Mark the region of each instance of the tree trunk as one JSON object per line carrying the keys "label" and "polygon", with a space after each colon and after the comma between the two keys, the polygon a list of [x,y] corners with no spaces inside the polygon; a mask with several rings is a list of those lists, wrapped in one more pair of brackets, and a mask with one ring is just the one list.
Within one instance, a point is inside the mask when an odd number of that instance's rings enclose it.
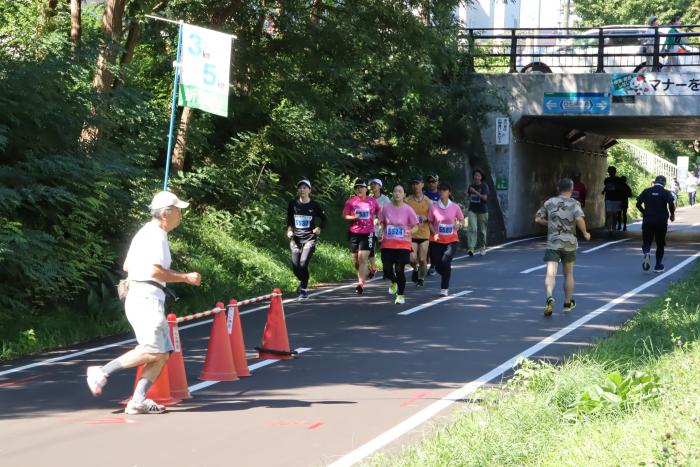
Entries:
{"label": "tree trunk", "polygon": [[122,22],[125,8],[126,0],[108,0],[105,9],[102,21],[102,26],[103,42],[98,56],[95,77],[93,81],[93,86],[97,92],[103,92],[111,88],[114,82],[115,76],[110,70],[116,63],[116,59],[117,51],[115,45],[122,39],[123,31]]}
{"label": "tree trunk", "polygon": [[187,132],[193,113],[193,109],[189,107],[184,107],[180,120],[177,135],[176,142],[172,156],[171,164],[173,169],[179,171],[184,170],[184,166],[186,154]]}
{"label": "tree trunk", "polygon": [[310,20],[311,24],[318,26],[320,22],[320,17],[321,11],[320,11],[322,0],[314,0],[311,7]]}
{"label": "tree trunk", "polygon": [[77,49],[79,45],[81,34],[81,0],[71,0],[71,28],[70,37],[71,37],[73,52]]}
{"label": "tree trunk", "polygon": [[133,61],[134,50],[139,38],[141,29],[140,23],[133,19],[129,26],[125,48],[125,50],[121,57],[120,64],[120,71],[118,79],[115,79],[114,88],[120,87],[123,83],[125,79],[126,70],[124,66],[129,64]]}

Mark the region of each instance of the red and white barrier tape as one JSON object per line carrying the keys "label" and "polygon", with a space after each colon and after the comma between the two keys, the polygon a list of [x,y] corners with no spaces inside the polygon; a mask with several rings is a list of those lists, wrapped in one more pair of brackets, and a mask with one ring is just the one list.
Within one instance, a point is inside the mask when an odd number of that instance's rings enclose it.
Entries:
{"label": "red and white barrier tape", "polygon": [[[226,311],[227,307],[223,308],[215,307],[213,309],[177,318],[177,323],[194,320],[212,315],[222,311]],[[282,294],[272,293],[266,295],[249,299],[244,300],[236,303],[236,306],[240,307],[246,305],[256,303],[270,299],[275,296],[282,296]]]}

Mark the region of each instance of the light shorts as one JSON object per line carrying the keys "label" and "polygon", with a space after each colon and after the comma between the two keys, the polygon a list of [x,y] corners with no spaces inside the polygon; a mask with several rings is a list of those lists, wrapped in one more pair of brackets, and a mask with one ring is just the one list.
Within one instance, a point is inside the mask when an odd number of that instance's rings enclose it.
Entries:
{"label": "light shorts", "polygon": [[164,312],[164,303],[156,297],[128,294],[125,303],[126,316],[134,331],[138,345],[137,348],[143,353],[162,353],[174,351],[170,338],[168,324]]}

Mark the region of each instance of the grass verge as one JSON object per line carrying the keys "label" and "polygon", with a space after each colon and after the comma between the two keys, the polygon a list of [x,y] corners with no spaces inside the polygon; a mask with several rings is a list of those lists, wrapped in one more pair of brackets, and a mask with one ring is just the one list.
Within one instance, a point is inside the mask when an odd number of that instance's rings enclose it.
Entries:
{"label": "grass verge", "polygon": [[700,266],[696,265],[689,277],[672,285],[664,296],[644,306],[634,318],[589,350],[577,353],[560,365],[523,360],[512,378],[499,388],[483,390],[473,396],[451,422],[416,445],[405,448],[399,456],[376,455],[367,462],[371,465],[412,466],[476,465],[591,465],[700,465],[700,297]]}

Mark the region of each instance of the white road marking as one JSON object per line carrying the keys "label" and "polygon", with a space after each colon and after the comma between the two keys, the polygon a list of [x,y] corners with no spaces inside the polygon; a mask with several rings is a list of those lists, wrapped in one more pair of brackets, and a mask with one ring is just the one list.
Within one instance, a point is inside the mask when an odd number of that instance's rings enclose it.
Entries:
{"label": "white road marking", "polygon": [[624,239],[613,241],[607,242],[603,244],[593,248],[583,251],[581,252],[584,253],[590,253],[606,247],[611,245],[631,240],[631,238],[624,238]]}
{"label": "white road marking", "polygon": [[[204,381],[188,387],[190,393],[206,388],[221,382],[222,381]],[[282,361],[277,359],[267,359],[249,366],[249,371],[253,372],[258,369],[268,366],[277,362]],[[299,354],[309,351],[311,348],[300,347],[294,350]]]}
{"label": "white road marking", "polygon": [[473,292],[469,290],[460,292],[444,297],[429,302],[409,309],[398,313],[398,315],[406,316],[415,313],[424,309],[444,302],[454,298],[466,295]]}
{"label": "white road marking", "polygon": [[[76,357],[136,342],[136,339],[128,339],[114,343],[87,349],[56,357],[25,365],[0,371],[0,376],[18,372],[44,365],[66,360]],[[355,286],[356,284],[352,283],[323,290],[309,294],[311,296],[316,296],[332,292],[338,290]],[[499,249],[514,244],[542,237],[530,237],[528,238],[516,240],[492,247],[488,251]],[[212,318],[181,326],[178,327],[179,331],[211,323]],[[246,315],[261,310],[270,308],[266,305],[262,305],[245,311],[240,312],[240,315]],[[286,299],[281,303],[287,303],[298,300],[295,298]],[[378,276],[366,282],[373,282],[381,278]],[[466,257],[466,255],[455,258],[455,260]]]}
{"label": "white road marking", "polygon": [[697,259],[700,253],[696,253],[668,271],[613,300],[600,307],[520,353],[511,358],[492,370],[449,394],[441,399],[426,407],[407,419],[332,463],[329,467],[343,467],[353,465],[401,436],[417,427],[454,403],[463,399],[488,382],[512,369],[513,365],[521,358],[527,358],[560,339],[601,314],[622,303],[683,268]]}
{"label": "white road marking", "polygon": [[534,267],[521,271],[520,270],[520,274],[527,274],[536,270],[542,269],[546,268],[546,264],[545,264],[538,266]]}

